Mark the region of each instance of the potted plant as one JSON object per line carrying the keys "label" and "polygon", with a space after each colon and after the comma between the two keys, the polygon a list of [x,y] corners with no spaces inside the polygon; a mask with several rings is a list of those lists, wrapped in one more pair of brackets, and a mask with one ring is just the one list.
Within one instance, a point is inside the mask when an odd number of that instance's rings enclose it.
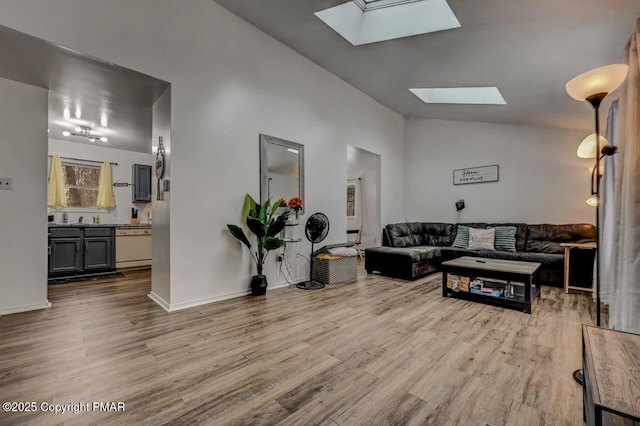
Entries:
{"label": "potted plant", "polygon": [[251,286],[252,295],[264,295],[268,285],[266,277],[263,273],[264,263],[270,251],[280,248],[285,243],[282,239],[276,236],[284,229],[291,210],[285,210],[281,215],[276,215],[276,212],[281,205],[283,200],[278,200],[271,204],[269,199],[262,205],[258,204],[248,193],[245,198],[245,206],[243,210],[243,217],[246,217],[246,224],[248,228],[255,236],[257,239],[254,252],[254,247],[241,227],[235,225],[229,224],[227,226],[233,236],[247,247],[257,267],[257,275],[252,277]]}

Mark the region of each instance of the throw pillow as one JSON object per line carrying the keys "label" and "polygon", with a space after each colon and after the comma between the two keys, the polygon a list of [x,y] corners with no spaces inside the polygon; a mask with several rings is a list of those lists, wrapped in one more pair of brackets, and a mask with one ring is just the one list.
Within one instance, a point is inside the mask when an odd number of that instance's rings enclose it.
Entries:
{"label": "throw pillow", "polygon": [[515,236],[517,231],[517,227],[507,227],[495,226],[495,241],[494,246],[496,250],[499,250],[512,252],[516,252],[516,238]]}
{"label": "throw pillow", "polygon": [[328,249],[328,251],[331,255],[335,256],[350,257],[357,256],[358,252],[357,253],[357,249],[350,247],[338,247],[334,248]]}
{"label": "throw pillow", "polygon": [[495,228],[483,229],[479,229],[469,228],[469,242],[468,249],[475,250],[495,250],[494,246],[495,236]]}
{"label": "throw pillow", "polygon": [[466,249],[468,245],[469,241],[469,228],[465,226],[457,226],[457,231],[455,239],[451,247],[462,248]]}

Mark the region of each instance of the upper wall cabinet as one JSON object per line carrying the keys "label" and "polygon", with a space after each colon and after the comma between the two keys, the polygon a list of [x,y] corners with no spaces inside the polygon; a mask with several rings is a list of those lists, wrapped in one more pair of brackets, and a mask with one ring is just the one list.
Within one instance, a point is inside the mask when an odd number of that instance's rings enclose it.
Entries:
{"label": "upper wall cabinet", "polygon": [[151,172],[152,167],[148,165],[134,164],[132,167],[132,177],[133,181],[132,190],[132,202],[151,202],[152,183]]}

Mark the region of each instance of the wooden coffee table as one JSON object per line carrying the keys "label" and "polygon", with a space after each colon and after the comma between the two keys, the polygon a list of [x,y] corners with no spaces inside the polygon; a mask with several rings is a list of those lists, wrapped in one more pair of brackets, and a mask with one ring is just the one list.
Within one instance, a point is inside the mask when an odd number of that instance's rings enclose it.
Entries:
{"label": "wooden coffee table", "polygon": [[540,296],[539,275],[540,263],[519,261],[479,258],[466,256],[441,263],[441,268],[443,275],[443,297],[451,296],[467,300],[491,304],[518,310],[530,314],[532,302],[535,298]]}

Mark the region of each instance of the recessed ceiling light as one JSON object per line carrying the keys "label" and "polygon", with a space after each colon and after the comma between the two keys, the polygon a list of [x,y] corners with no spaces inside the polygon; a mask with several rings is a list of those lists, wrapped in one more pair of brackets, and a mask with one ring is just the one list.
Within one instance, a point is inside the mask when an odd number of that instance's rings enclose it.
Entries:
{"label": "recessed ceiling light", "polygon": [[75,131],[77,132],[81,132],[82,130],[82,128],[78,126],[76,128],[75,126]]}
{"label": "recessed ceiling light", "polygon": [[461,27],[460,23],[449,6],[446,0],[392,1],[367,1],[363,10],[361,2],[349,1],[334,7],[315,13],[315,15],[348,41],[355,46],[434,32]]}
{"label": "recessed ceiling light", "polygon": [[72,134],[68,131],[63,131],[63,135],[67,137],[71,135]]}
{"label": "recessed ceiling light", "polygon": [[462,104],[485,105],[506,105],[506,102],[497,87],[459,87],[455,88],[413,88],[409,90],[424,102],[431,104]]}
{"label": "recessed ceiling light", "polygon": [[104,137],[100,137],[100,140],[103,142],[108,142],[108,138],[103,136]]}

